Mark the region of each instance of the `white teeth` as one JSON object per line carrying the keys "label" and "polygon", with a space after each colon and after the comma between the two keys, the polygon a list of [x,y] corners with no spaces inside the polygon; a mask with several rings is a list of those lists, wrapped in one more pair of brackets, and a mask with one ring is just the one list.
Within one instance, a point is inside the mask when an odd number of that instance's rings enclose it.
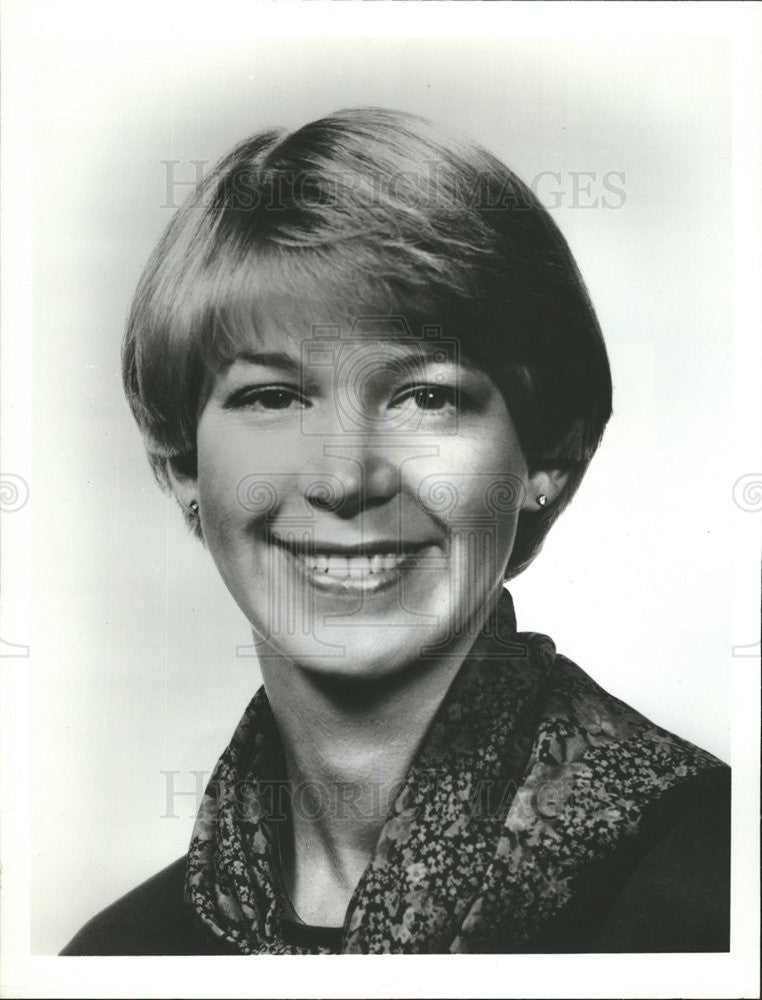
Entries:
{"label": "white teeth", "polygon": [[323,573],[328,572],[330,563],[330,558],[326,556],[315,555],[312,567],[313,571]]}
{"label": "white teeth", "polygon": [[307,566],[312,572],[342,579],[378,574],[395,569],[404,561],[405,556],[399,556],[389,553],[369,556],[359,556],[347,557],[331,554],[297,555]]}

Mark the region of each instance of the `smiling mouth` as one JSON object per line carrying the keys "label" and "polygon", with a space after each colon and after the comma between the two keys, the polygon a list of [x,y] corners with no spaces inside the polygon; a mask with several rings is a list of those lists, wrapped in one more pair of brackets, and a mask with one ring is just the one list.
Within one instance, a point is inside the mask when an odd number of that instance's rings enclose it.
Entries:
{"label": "smiling mouth", "polygon": [[376,590],[385,588],[398,580],[402,572],[412,567],[418,555],[433,544],[428,542],[414,543],[383,541],[348,547],[336,546],[322,546],[316,543],[306,544],[296,544],[271,536],[276,545],[290,554],[299,564],[313,583],[330,588]]}

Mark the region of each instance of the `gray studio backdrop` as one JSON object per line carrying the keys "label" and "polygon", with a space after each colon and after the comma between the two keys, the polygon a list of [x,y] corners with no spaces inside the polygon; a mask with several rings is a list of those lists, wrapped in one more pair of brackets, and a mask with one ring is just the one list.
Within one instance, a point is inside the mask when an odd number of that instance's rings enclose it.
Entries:
{"label": "gray studio backdrop", "polygon": [[342,106],[369,104],[403,108],[468,132],[533,184],[567,236],[590,289],[611,352],[616,413],[583,487],[530,570],[511,585],[521,628],[543,631],[605,687],[662,724],[728,760],[730,641],[728,527],[732,506],[725,462],[730,417],[730,145],[728,45],[711,39],[319,39],[159,42],[107,39],[41,41],[33,53],[35,88],[28,101],[34,129],[34,371],[35,542],[33,580],[33,951],[55,953],[90,915],[186,851],[197,795],[260,680],[255,659],[237,654],[251,636],[203,548],[186,534],[178,510],[155,487],[120,387],[119,346],[125,313],[142,265],[193,178],[247,133],[273,124],[295,126]]}

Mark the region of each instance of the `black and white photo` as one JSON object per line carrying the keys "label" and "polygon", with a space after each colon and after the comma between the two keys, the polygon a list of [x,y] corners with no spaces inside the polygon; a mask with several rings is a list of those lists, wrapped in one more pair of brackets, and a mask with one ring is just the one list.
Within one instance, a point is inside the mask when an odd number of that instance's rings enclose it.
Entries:
{"label": "black and white photo", "polygon": [[[647,31],[581,29],[571,12],[612,17],[617,4],[290,4],[229,7],[209,31],[136,12],[120,20],[43,18],[49,6],[9,4],[11,97],[5,192],[21,192],[26,227],[11,208],[4,249],[4,405],[3,534],[15,564],[27,554],[3,629],[3,682],[13,700],[14,836],[3,843],[14,901],[26,898],[30,936],[6,935],[6,953],[48,956],[43,990],[78,981],[101,991],[115,956],[129,972],[107,995],[138,996],[150,968],[190,995],[246,995],[214,974],[235,957],[261,969],[268,995],[467,995],[508,995],[500,977],[522,969],[512,995],[545,995],[532,970],[548,969],[556,996],[639,995],[660,971],[662,995],[748,995],[755,943],[753,806],[758,768],[754,688],[759,662],[758,519],[762,481],[750,439],[759,359],[752,288],[759,210],[749,123],[759,123],[759,103],[741,94],[743,26],[759,34],[759,19],[731,3],[732,38],[712,20],[718,5],[664,4],[668,26],[645,4]],[[393,964],[354,980],[344,956],[430,956],[434,980],[400,984]],[[680,30],[677,6],[695,11],[701,31]],[[481,963],[486,979],[469,979],[462,955]],[[554,29],[538,26],[539,7],[558,18]]]}

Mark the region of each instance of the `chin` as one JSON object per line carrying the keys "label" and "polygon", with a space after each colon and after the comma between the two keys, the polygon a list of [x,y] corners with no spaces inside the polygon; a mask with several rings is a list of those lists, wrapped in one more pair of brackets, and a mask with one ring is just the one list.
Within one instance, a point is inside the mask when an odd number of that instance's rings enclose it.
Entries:
{"label": "chin", "polygon": [[452,628],[455,612],[446,599],[437,606],[430,593],[426,611],[415,612],[398,604],[387,605],[386,615],[373,615],[365,605],[353,615],[350,610],[343,614],[321,615],[306,619],[288,633],[266,635],[254,625],[255,632],[262,638],[257,642],[260,662],[264,667],[268,659],[273,663],[287,661],[307,673],[320,678],[341,680],[345,682],[370,682],[402,677],[408,670],[414,670],[441,658],[445,658],[455,642],[461,643],[463,635],[453,636]]}
{"label": "chin", "polygon": [[465,635],[478,631],[478,610],[484,608],[494,587],[469,564],[470,573],[453,578],[451,561],[441,547],[429,547],[381,566],[344,564],[343,573],[316,560],[306,560],[280,547],[270,548],[253,565],[243,559],[227,582],[231,593],[254,629],[260,662],[282,663],[286,661],[316,676],[371,680],[391,677],[444,656],[455,646],[461,651],[465,632],[457,624],[466,622]]}

